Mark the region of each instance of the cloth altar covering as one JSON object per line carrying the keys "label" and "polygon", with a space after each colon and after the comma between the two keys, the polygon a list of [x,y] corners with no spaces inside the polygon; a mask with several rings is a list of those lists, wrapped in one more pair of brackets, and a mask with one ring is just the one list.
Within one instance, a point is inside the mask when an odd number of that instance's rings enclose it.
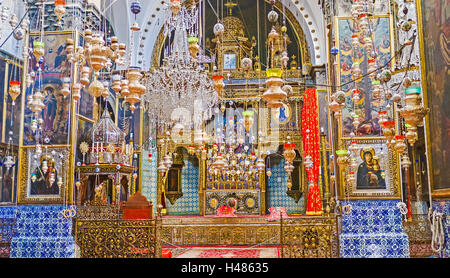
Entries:
{"label": "cloth altar covering", "polygon": [[234,214],[235,210],[233,207],[221,206],[217,211],[216,217],[238,217]]}
{"label": "cloth altar covering", "polygon": [[269,213],[268,221],[279,221],[280,219],[280,211],[283,219],[288,219],[289,217],[286,211],[286,207],[271,207],[270,209],[269,207],[270,215]]}

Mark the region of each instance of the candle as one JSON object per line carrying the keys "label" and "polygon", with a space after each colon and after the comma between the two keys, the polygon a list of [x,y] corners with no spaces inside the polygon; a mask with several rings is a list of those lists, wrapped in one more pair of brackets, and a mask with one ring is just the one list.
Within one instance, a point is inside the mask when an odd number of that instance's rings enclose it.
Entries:
{"label": "candle", "polygon": [[101,151],[103,154],[103,141],[101,144]]}

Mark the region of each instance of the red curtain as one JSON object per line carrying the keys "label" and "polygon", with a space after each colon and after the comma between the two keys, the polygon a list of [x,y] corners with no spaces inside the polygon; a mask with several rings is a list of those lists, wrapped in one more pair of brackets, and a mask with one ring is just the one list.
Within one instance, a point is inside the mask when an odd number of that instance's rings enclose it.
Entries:
{"label": "red curtain", "polygon": [[304,159],[308,154],[313,162],[313,166],[307,170],[307,174],[309,182],[306,215],[322,215],[322,204],[318,181],[319,179],[319,168],[321,163],[320,158],[320,148],[319,119],[316,89],[309,88],[305,90],[302,114],[302,129],[303,143]]}

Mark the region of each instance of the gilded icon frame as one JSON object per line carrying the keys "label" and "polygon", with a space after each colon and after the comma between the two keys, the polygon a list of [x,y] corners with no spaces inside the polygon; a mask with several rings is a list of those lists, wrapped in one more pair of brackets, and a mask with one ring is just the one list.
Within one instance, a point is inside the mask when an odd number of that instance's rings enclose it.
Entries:
{"label": "gilded icon frame", "polygon": [[[40,157],[46,155],[50,156],[56,161],[55,166],[58,176],[61,172],[63,180],[63,183],[59,189],[59,194],[34,195],[30,194],[31,186],[31,176],[34,168],[32,159],[35,149],[34,147],[24,147],[21,156],[21,164],[20,162],[21,175],[18,186],[18,203],[23,204],[63,204],[68,196],[68,179],[69,177],[67,171],[69,156],[68,146],[47,146],[47,151],[44,149]],[[56,155],[50,154],[54,151]]]}
{"label": "gilded icon frame", "polygon": [[[385,175],[386,189],[358,189],[357,184],[358,170],[354,172],[355,178],[355,182],[351,184],[343,180],[344,174],[342,171],[340,187],[340,200],[373,200],[380,199],[384,200],[389,199],[400,199],[402,194],[401,191],[401,182],[400,171],[396,170],[400,167],[399,159],[396,151],[388,148],[386,141],[382,139],[378,140],[369,139],[363,140],[357,140],[358,151],[357,152],[357,159],[358,169],[362,165],[362,159],[360,153],[365,147],[373,148],[377,157],[379,158],[381,169],[385,171]],[[352,141],[353,140],[344,140],[343,143],[347,150]],[[380,150],[386,153],[380,155]]]}

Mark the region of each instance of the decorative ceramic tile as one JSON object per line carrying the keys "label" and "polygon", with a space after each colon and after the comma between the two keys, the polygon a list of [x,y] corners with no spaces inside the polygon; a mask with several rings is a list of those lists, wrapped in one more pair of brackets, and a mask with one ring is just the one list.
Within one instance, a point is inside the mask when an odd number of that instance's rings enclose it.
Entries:
{"label": "decorative ceramic tile", "polygon": [[[152,202],[155,208],[157,201],[157,183],[158,175],[157,168],[158,154],[156,151],[152,153],[152,163],[148,162],[148,156],[149,152],[144,151],[143,154],[142,177],[142,193],[148,200]],[[154,213],[156,213],[156,209],[153,209]]]}
{"label": "decorative ceramic tile", "polygon": [[349,203],[352,207],[350,214],[343,214],[342,221],[342,233],[398,233],[403,233],[402,218],[400,211],[397,207],[398,201],[392,200],[378,200],[376,201],[360,201],[340,202],[343,206]]}
{"label": "decorative ceramic tile", "polygon": [[0,218],[14,218],[17,211],[17,208],[15,207],[0,207]]}
{"label": "decorative ceramic tile", "polygon": [[17,220],[17,235],[12,239],[11,246],[11,258],[62,258],[73,257],[74,253],[74,239],[72,235],[72,218],[65,218],[62,213],[66,206],[58,205],[32,205],[28,206],[18,206]]}
{"label": "decorative ceramic tile", "polygon": [[342,221],[342,232],[339,237],[340,256],[346,258],[380,257],[387,258],[396,258],[409,257],[409,243],[408,236],[403,231],[402,216],[397,206],[398,201],[394,200],[377,200],[375,201],[356,201],[340,202],[343,206],[349,204],[351,205],[351,210],[349,214],[343,214]]}
{"label": "decorative ceramic tile", "polygon": [[182,170],[182,188],[183,196],[176,200],[175,204],[172,205],[168,199],[166,202],[168,215],[199,215],[199,197],[198,193],[199,181],[199,168],[194,166],[189,160],[184,160],[185,165]]}
{"label": "decorative ceramic tile", "polygon": [[408,236],[403,233],[387,233],[365,234],[357,233],[359,234],[342,234],[339,236],[340,256],[344,258],[405,258],[409,257],[409,245]]}
{"label": "decorative ceramic tile", "polygon": [[268,194],[267,198],[268,203],[267,207],[287,207],[287,214],[304,214],[305,212],[304,200],[303,195],[300,199],[298,203],[295,202],[293,198],[292,198],[286,194],[287,188],[287,181],[288,177],[286,172],[284,169],[284,164],[285,162],[283,158],[278,165],[274,165],[271,169],[272,175],[268,180],[267,190]]}

